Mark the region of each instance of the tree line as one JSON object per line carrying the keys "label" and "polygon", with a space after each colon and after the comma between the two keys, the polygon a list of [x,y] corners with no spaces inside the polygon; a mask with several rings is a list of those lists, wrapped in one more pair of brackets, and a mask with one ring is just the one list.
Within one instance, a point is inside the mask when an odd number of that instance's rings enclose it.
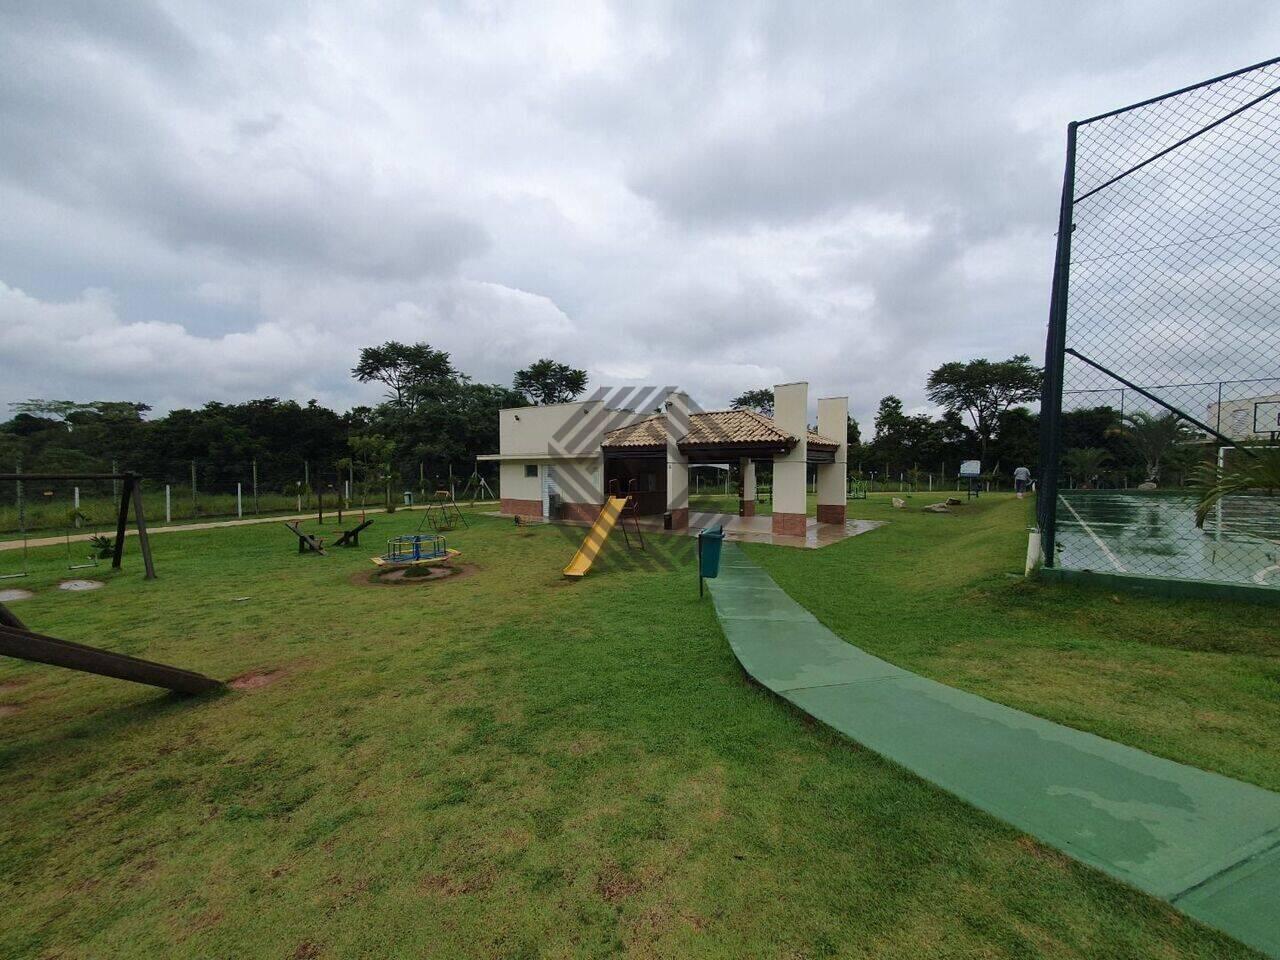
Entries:
{"label": "tree line", "polygon": [[[319,404],[268,397],[237,403],[210,402],[197,409],[178,409],[150,419],[144,402],[31,400],[13,404],[13,417],[0,425],[0,463],[7,469],[18,461],[30,472],[100,471],[112,464],[153,478],[185,481],[194,462],[200,486],[244,480],[250,463],[267,485],[299,481],[301,473],[358,476],[366,483],[391,479],[440,481],[472,474],[478,455],[498,450],[498,410],[512,406],[566,402],[585,393],[586,371],[543,357],[513,374],[510,385],[479,382],[457,368],[449,353],[424,343],[389,342],[362,349],[350,375],[359,382],[383,386],[381,401],[339,412]],[[1039,398],[1043,373],[1024,354],[1000,361],[982,359],[946,363],[929,373],[925,392],[942,413],[907,413],[899,396],[881,398],[868,437],[854,418],[848,421],[849,465],[854,476],[917,480],[925,473],[955,475],[962,460],[979,459],[989,476],[1008,478],[1018,465],[1038,471],[1039,417],[1028,405]],[[1174,415],[1122,414],[1109,406],[1064,412],[1062,450],[1067,480],[1077,485],[1181,481],[1205,456],[1193,432]],[[732,404],[773,416],[772,389],[745,389]]]}

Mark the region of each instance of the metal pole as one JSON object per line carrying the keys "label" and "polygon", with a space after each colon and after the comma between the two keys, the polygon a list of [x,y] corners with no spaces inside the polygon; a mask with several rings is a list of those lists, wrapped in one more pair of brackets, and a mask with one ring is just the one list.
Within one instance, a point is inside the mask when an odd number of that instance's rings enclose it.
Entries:
{"label": "metal pole", "polygon": [[237,518],[243,518],[242,501],[242,484],[238,480],[237,485],[236,497],[237,507]]}
{"label": "metal pole", "polygon": [[1067,146],[1051,297],[1050,314],[1046,346],[1045,376],[1042,403],[1041,469],[1044,494],[1037,499],[1042,549],[1046,568],[1055,566],[1056,522],[1061,434],[1061,419],[1072,233],[1074,229],[1073,214],[1077,123],[1071,122],[1067,130]]}
{"label": "metal pole", "polygon": [[171,486],[166,483],[165,490],[165,510],[166,522],[167,524],[172,522],[171,508]]}
{"label": "metal pole", "polygon": [[197,511],[197,482],[196,461],[193,459],[190,464],[191,484],[192,516],[194,517]]}
{"label": "metal pole", "polygon": [[306,493],[308,505],[309,507],[311,493],[309,477],[309,462],[304,460],[304,489]]}
{"label": "metal pole", "polygon": [[252,492],[254,504],[254,511],[255,515],[260,513],[259,497],[258,490],[258,475],[256,458],[252,462]]}

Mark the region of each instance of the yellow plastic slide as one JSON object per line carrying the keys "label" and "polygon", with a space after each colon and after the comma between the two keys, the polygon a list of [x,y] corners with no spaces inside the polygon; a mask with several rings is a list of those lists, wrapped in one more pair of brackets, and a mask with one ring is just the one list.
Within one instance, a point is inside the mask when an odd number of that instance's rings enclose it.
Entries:
{"label": "yellow plastic slide", "polygon": [[609,497],[570,563],[563,569],[564,577],[580,578],[588,572],[618,520],[626,503],[626,498]]}

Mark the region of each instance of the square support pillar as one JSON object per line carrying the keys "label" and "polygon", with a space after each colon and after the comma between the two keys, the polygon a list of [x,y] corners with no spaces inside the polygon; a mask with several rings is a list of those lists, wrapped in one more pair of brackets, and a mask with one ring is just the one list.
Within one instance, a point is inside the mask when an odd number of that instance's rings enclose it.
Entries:
{"label": "square support pillar", "polygon": [[739,516],[744,517],[754,517],[756,512],[756,478],[754,461],[749,458],[741,458],[740,462],[741,480]]}
{"label": "square support pillar", "polygon": [[807,418],[808,384],[803,382],[774,386],[774,422],[780,430],[798,439],[795,445],[786,455],[774,456],[772,533],[776,536],[805,536],[807,524],[806,476],[807,472]]}
{"label": "square support pillar", "polygon": [[847,492],[847,449],[848,397],[836,397],[819,399],[817,432],[828,439],[839,440],[834,463],[817,465],[817,520],[821,523],[844,524],[846,520]]}
{"label": "square support pillar", "polygon": [[666,402],[664,415],[667,444],[667,510],[671,515],[671,526],[673,530],[686,530],[689,524],[689,476],[688,457],[678,449],[678,444],[689,432],[690,401],[688,395],[678,391],[670,394]]}

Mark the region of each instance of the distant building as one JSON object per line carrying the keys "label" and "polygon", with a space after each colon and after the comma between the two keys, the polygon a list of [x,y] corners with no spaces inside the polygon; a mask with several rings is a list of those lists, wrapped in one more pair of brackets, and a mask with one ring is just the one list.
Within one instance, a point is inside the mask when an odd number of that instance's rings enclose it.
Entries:
{"label": "distant building", "polygon": [[1262,396],[1229,400],[1208,405],[1207,423],[1234,441],[1265,440],[1280,434],[1280,393]]}

